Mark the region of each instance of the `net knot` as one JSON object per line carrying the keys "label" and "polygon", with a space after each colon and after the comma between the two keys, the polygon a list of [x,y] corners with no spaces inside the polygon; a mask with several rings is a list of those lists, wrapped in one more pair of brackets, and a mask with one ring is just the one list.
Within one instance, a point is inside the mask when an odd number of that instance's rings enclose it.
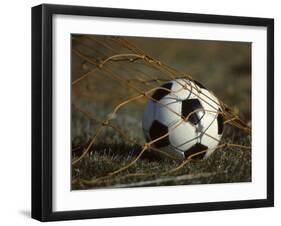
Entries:
{"label": "net knot", "polygon": [[96,66],[100,69],[104,68],[103,67],[103,64],[105,63],[102,62],[100,63]]}
{"label": "net knot", "polygon": [[103,123],[102,121],[102,126],[108,126],[109,122],[108,121],[104,121]]}
{"label": "net knot", "polygon": [[142,92],[141,95],[143,96],[147,96],[147,92]]}
{"label": "net knot", "polygon": [[150,143],[145,143],[144,146],[145,149],[150,149],[150,145],[151,147]]}

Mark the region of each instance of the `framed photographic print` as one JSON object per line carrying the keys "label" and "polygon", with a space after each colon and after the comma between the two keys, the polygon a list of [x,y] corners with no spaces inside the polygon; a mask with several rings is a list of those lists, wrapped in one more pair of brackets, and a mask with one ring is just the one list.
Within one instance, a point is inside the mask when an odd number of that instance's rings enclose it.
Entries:
{"label": "framed photographic print", "polygon": [[43,4],[32,8],[32,217],[41,221],[47,221],[156,214],[262,207],[274,206],[274,138],[273,134],[274,72],[274,19],[152,11]]}

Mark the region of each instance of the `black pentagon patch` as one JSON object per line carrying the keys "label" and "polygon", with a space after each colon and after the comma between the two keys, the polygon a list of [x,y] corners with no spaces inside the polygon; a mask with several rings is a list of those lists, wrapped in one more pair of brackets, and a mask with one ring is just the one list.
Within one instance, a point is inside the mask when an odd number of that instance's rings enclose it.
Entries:
{"label": "black pentagon patch", "polygon": [[187,99],[183,101],[182,102],[182,116],[185,118],[189,117],[188,120],[190,122],[195,125],[198,124],[202,117],[199,116],[199,112],[195,112],[190,115],[190,116],[188,115],[192,112],[198,109],[202,109],[203,108],[199,100],[197,99]]}
{"label": "black pentagon patch", "polygon": [[[208,147],[199,143],[197,143],[190,148],[184,152],[184,153],[186,159],[192,155],[208,149]],[[192,159],[201,159],[205,156],[205,152],[203,152],[199,154],[194,156]]]}
{"label": "black pentagon patch", "polygon": [[220,114],[219,112],[217,118],[218,130],[218,134],[221,135],[223,131],[224,126],[224,122],[222,121],[224,121],[223,116],[221,113],[221,111],[219,108]]}
{"label": "black pentagon patch", "polygon": [[[170,91],[163,89],[158,89],[153,93],[152,98],[158,101],[170,93]],[[172,86],[172,83],[166,83],[161,86],[161,87],[171,90]]]}
{"label": "black pentagon patch", "polygon": [[[160,121],[155,120],[152,124],[150,129],[149,132],[151,140],[154,141],[154,140],[167,134],[168,132],[168,127],[159,122]],[[170,144],[168,136],[166,136],[152,144],[157,148],[159,148],[167,146]]]}
{"label": "black pentagon patch", "polygon": [[195,80],[192,81],[197,85],[197,86],[201,88],[205,89],[207,88],[202,85],[202,84]]}

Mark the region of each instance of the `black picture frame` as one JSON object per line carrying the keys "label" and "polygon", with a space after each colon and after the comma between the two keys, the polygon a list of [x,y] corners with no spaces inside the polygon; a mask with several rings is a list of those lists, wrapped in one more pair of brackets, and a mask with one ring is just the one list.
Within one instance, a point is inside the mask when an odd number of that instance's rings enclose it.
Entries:
{"label": "black picture frame", "polygon": [[[42,221],[48,221],[113,217],[158,214],[218,210],[239,209],[246,208],[269,207],[274,206],[274,19],[231,16],[197,14],[138,10],[110,8],[105,8],[43,4],[32,8],[32,218]],[[123,18],[189,22],[236,25],[261,26],[267,28],[267,199],[218,202],[187,204],[177,204],[154,206],[150,206],[123,208],[97,209],[93,210],[79,210],[56,212],[52,210],[52,112],[52,85],[52,19],[54,14],[92,16],[118,18]]]}

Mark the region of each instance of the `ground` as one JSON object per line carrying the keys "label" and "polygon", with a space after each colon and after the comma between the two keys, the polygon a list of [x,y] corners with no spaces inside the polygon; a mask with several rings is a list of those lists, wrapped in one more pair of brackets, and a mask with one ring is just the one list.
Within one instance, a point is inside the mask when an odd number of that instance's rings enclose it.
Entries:
{"label": "ground", "polygon": [[[86,183],[78,183],[80,178],[88,180],[92,180],[99,177],[105,176],[109,173],[114,171],[127,164],[135,158],[141,147],[136,145],[131,145],[117,144],[109,146],[106,144],[99,144],[93,148],[78,167],[73,167],[73,178],[75,179],[72,185],[74,189],[85,189],[95,187],[106,187],[110,186],[119,187],[167,185],[188,184],[230,183],[231,182],[247,182],[251,181],[251,151],[240,149],[223,148],[216,150],[214,154],[207,159],[199,160],[195,160],[186,165],[176,172],[165,175],[160,175],[180,165],[180,162],[166,158],[162,159],[153,156],[151,157],[149,151],[139,160],[129,168],[116,176],[112,176],[107,179],[88,184]],[[225,136],[224,141],[234,143],[237,139],[241,144],[241,138],[238,131],[237,135],[232,134]],[[248,137],[244,137],[242,143],[245,145],[250,145],[250,141]],[[181,175],[191,175],[191,177],[175,177]],[[139,176],[134,176],[135,173],[139,173]],[[80,153],[76,149],[76,153]]]}

